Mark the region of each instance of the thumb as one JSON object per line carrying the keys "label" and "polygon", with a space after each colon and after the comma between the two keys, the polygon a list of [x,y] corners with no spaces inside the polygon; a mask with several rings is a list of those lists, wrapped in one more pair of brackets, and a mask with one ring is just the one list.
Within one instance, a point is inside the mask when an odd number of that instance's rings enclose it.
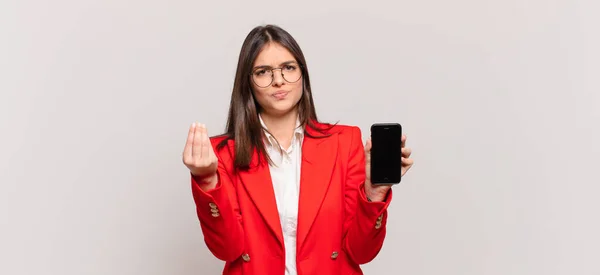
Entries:
{"label": "thumb", "polygon": [[215,152],[213,144],[213,142],[207,132],[208,139],[208,143],[209,145],[208,150],[208,154],[211,159],[215,159],[217,158]]}

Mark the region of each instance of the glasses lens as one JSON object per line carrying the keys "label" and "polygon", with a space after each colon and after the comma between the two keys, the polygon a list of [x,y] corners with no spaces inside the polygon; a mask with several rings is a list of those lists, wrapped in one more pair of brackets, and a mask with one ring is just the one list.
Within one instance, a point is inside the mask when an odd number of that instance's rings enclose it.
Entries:
{"label": "glasses lens", "polygon": [[299,80],[302,74],[301,70],[297,64],[289,64],[282,67],[282,74],[284,78],[287,82],[295,82]]}
{"label": "glasses lens", "polygon": [[255,84],[260,87],[266,87],[270,85],[272,81],[272,71],[267,69],[256,69],[252,74],[252,78]]}

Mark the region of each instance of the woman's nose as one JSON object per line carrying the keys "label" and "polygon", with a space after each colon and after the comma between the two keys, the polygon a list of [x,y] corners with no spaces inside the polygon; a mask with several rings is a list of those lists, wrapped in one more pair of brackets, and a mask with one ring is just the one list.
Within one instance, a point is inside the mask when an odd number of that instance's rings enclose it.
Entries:
{"label": "woman's nose", "polygon": [[283,72],[279,69],[280,70],[274,70],[272,71],[273,83],[274,86],[279,86],[283,85],[284,81],[282,73]]}

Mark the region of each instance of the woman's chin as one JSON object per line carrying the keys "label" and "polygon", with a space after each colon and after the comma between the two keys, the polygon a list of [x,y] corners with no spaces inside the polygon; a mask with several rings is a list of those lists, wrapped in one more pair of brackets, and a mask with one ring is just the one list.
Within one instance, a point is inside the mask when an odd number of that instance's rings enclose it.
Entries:
{"label": "woman's chin", "polygon": [[272,107],[267,110],[268,115],[280,116],[288,114],[292,112],[296,111],[296,105],[292,105],[288,103],[284,104],[275,104],[271,106]]}

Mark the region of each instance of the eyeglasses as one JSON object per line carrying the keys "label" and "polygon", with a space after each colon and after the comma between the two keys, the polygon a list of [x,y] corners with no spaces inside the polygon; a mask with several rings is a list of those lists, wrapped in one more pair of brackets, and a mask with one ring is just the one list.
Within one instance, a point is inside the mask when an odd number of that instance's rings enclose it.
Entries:
{"label": "eyeglasses", "polygon": [[279,68],[273,68],[265,66],[254,69],[251,75],[252,81],[259,87],[264,88],[269,86],[273,83],[275,70],[280,70],[282,77],[286,82],[291,83],[295,83],[301,78],[302,74],[301,66],[296,63],[290,63],[286,64]]}

